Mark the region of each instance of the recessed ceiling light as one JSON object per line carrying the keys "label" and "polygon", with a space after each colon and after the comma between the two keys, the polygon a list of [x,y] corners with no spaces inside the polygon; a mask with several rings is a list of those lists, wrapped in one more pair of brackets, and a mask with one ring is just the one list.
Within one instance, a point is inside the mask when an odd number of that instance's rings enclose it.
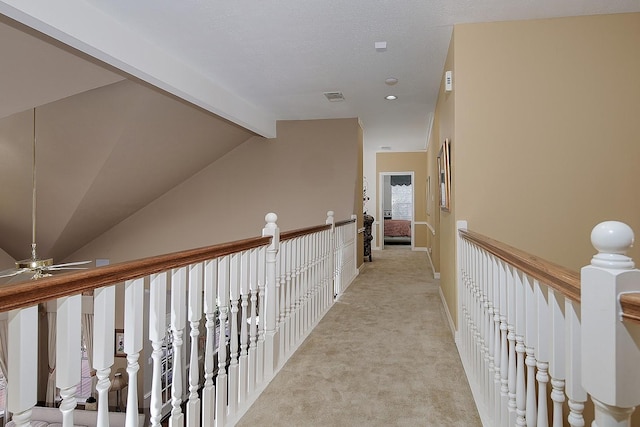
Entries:
{"label": "recessed ceiling light", "polygon": [[390,77],[386,79],[385,78],[385,83],[390,86],[392,86],[398,83],[398,79],[394,77]]}
{"label": "recessed ceiling light", "polygon": [[393,95],[388,95],[384,98],[387,100],[396,100],[397,98],[397,96]]}
{"label": "recessed ceiling light", "polygon": [[375,44],[374,45],[377,52],[382,52],[386,51],[387,47],[387,42],[385,41],[381,41],[379,42],[375,42]]}

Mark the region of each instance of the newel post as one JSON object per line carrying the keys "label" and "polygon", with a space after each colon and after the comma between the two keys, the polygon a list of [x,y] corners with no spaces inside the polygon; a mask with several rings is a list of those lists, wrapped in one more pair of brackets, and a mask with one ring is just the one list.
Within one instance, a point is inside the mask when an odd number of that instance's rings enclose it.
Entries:
{"label": "newel post", "polygon": [[276,325],[276,297],[276,261],[279,248],[279,229],[276,223],[278,216],[274,213],[268,213],[265,217],[266,224],[262,233],[262,237],[272,236],[272,240],[266,252],[266,264],[265,268],[266,276],[265,299],[266,312],[265,331],[265,368],[264,372],[265,378],[272,378],[275,366],[278,360],[275,353],[276,349],[275,343]]}
{"label": "newel post", "polygon": [[636,406],[640,404],[640,349],[634,340],[631,329],[637,326],[625,324],[621,319],[620,294],[640,290],[640,271],[634,268],[634,261],[625,254],[634,241],[633,230],[622,222],[608,221],[596,225],[591,234],[591,240],[598,253],[593,258],[589,266],[583,267],[581,274],[582,364],[583,388],[591,395],[595,405],[595,420],[592,427],[631,427],[630,417]]}
{"label": "newel post", "polygon": [[330,286],[332,290],[332,296],[334,300],[337,295],[337,284],[335,267],[336,259],[335,229],[334,211],[327,211],[327,218],[325,224],[331,225],[330,235],[330,239],[329,246],[330,244],[329,266],[330,282]]}

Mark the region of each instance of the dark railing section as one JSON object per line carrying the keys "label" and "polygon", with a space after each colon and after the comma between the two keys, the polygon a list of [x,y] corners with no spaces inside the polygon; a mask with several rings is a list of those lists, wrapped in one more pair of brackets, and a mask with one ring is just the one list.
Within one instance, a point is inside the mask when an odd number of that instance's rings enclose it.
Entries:
{"label": "dark railing section", "polygon": [[290,240],[298,237],[315,233],[321,231],[327,230],[331,228],[331,224],[327,224],[323,225],[319,225],[285,232],[280,233],[280,241]]}

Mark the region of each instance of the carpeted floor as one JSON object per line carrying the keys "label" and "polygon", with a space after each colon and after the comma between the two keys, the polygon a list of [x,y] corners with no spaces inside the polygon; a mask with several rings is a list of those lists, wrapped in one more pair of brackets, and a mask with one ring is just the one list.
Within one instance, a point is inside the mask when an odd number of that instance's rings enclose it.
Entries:
{"label": "carpeted floor", "polygon": [[240,421],[238,426],[459,426],[472,427],[481,425],[442,306],[425,252],[412,252],[404,247],[373,252],[373,262],[366,263],[363,270]]}

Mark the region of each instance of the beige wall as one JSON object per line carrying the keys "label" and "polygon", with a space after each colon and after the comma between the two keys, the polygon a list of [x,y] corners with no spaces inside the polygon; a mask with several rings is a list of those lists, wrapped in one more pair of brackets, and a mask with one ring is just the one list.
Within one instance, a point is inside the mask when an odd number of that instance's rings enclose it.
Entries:
{"label": "beige wall", "polygon": [[457,150],[456,143],[456,119],[454,112],[457,100],[456,92],[444,92],[444,71],[452,71],[456,76],[455,51],[456,33],[454,29],[444,67],[434,121],[437,121],[438,139],[429,148],[434,150],[432,155],[436,187],[438,182],[436,159],[443,142],[448,137],[451,141],[451,189],[450,208],[449,213],[439,209],[439,192],[436,201],[439,218],[439,225],[438,230],[440,238],[440,250],[439,254],[442,292],[447,304],[452,319],[457,328],[457,295],[455,275],[455,222],[456,200],[456,154]]}
{"label": "beige wall", "polygon": [[[640,232],[640,200],[636,186],[640,179],[640,121],[636,118],[640,107],[640,14],[628,14],[492,24],[463,25],[456,28],[456,100],[457,176],[456,217],[468,219],[470,228],[571,268],[578,269],[589,262],[594,252],[589,240],[592,227],[602,220],[617,219],[628,223]],[[640,260],[640,247],[631,252]]]}
{"label": "beige wall", "polygon": [[[380,195],[382,190],[378,187],[380,186],[379,177],[381,172],[414,172],[414,181],[413,185],[414,197],[414,222],[419,223],[414,225],[415,228],[413,245],[417,248],[426,248],[428,245],[428,229],[425,224],[427,219],[426,214],[426,204],[427,152],[388,152],[388,153],[376,153],[376,194]],[[381,221],[383,217],[380,206],[376,206],[375,211],[376,229],[372,231],[376,236],[377,241],[381,242],[379,221]]]}
{"label": "beige wall", "polygon": [[15,262],[14,258],[7,254],[4,250],[0,249],[0,270],[11,269],[9,268],[14,268],[15,264]]}
{"label": "beige wall", "polygon": [[333,210],[338,220],[349,218],[355,209],[361,209],[353,194],[362,194],[361,180],[362,174],[358,175],[358,159],[362,157],[359,142],[359,125],[357,119],[287,121],[278,123],[278,137],[274,139],[252,138],[243,144],[78,251],[72,257],[79,259],[107,258],[115,262],[260,235],[266,212],[276,212],[281,230],[293,229],[325,222],[327,210]]}
{"label": "beige wall", "polygon": [[[454,250],[454,219],[468,219],[470,228],[575,270],[588,263],[594,251],[589,241],[591,228],[600,221],[614,219],[624,221],[640,232],[640,200],[636,186],[640,179],[640,143],[640,121],[636,119],[640,106],[640,14],[614,15],[463,25],[456,26],[450,52],[455,62],[453,95],[441,95],[438,105],[441,139],[451,132],[453,168],[453,212],[441,215],[442,285],[450,310],[454,311],[455,299],[447,296],[455,287]],[[636,260],[640,260],[640,247],[630,251]]]}

